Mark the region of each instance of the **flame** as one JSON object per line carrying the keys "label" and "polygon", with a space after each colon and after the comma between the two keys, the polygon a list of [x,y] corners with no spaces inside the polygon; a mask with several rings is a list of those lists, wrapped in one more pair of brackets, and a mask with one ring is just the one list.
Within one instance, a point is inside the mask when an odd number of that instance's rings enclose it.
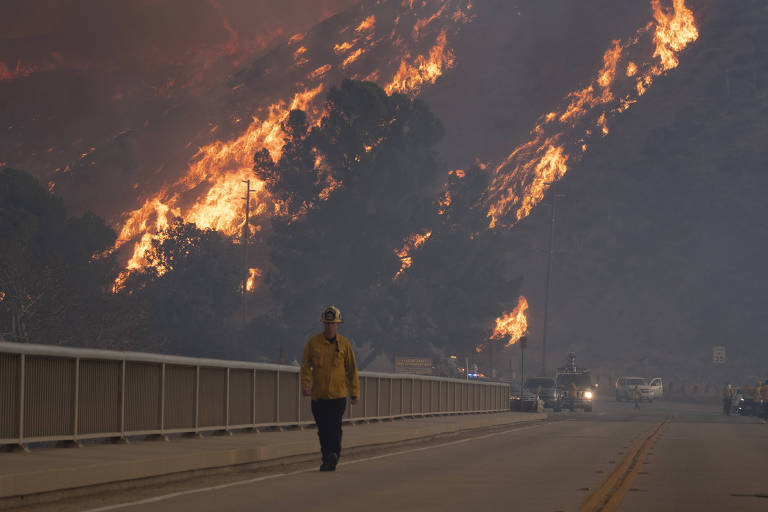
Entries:
{"label": "flame", "polygon": [[689,43],[694,41],[699,37],[692,11],[685,7],[685,0],[674,0],[672,11],[666,10],[660,5],[660,0],[652,0],[651,2],[657,27],[653,37],[656,48],[653,56],[660,59],[663,72],[676,68],[679,63],[677,56]]}
{"label": "flame", "polygon": [[439,207],[438,212],[439,215],[443,215],[447,212],[447,208],[451,205],[452,197],[450,191],[446,190],[438,200]]}
{"label": "flame", "polygon": [[246,282],[246,292],[253,292],[255,289],[255,285],[256,279],[263,275],[262,271],[258,268],[249,268],[249,276]]}
{"label": "flame", "polygon": [[501,339],[505,337],[509,337],[506,347],[516,343],[519,338],[527,333],[528,327],[528,322],[527,315],[529,306],[527,300],[524,296],[520,296],[517,306],[510,312],[504,314],[496,319],[495,327],[489,339]]}
{"label": "flame", "polygon": [[355,62],[364,52],[364,49],[358,48],[347,56],[342,63],[342,68],[346,69],[349,65]]}
{"label": "flame", "polygon": [[370,15],[363,20],[357,27],[354,31],[359,33],[372,30],[375,24],[376,19],[374,15]]}
{"label": "flame", "polygon": [[0,302],[3,302],[5,300],[6,294],[1,289],[0,291]]}
{"label": "flame", "polygon": [[[625,41],[614,40],[603,56],[603,64],[591,84],[567,94],[563,108],[544,114],[532,131],[532,138],[514,149],[496,168],[488,192],[488,215],[490,228],[501,226],[504,218],[513,213],[515,223],[528,216],[533,208],[542,200],[551,183],[560,179],[568,170],[569,163],[577,161],[589,147],[584,138],[594,136],[591,126],[598,126],[597,135],[605,137],[609,134],[608,121],[624,112],[643,95],[657,77],[679,65],[678,54],[699,37],[692,11],[685,6],[685,0],[674,0],[672,8],[661,7],[659,0],[650,0],[654,21],[637,30],[634,36]],[[633,79],[628,86],[619,81],[617,71],[619,65],[631,51],[639,51],[641,39],[651,37],[655,49],[652,55],[641,60],[627,60],[625,76]]]}
{"label": "flame", "polygon": [[[324,89],[322,85],[295,94],[289,105],[283,102],[270,106],[267,118],[263,120],[256,118],[241,136],[229,142],[216,141],[199,149],[185,175],[172,186],[147,199],[142,207],[127,214],[115,247],[141,236],[126,267],[130,271],[146,265],[145,254],[151,246],[152,236],[169,225],[169,214],[174,217],[181,216],[203,228],[211,228],[233,235],[239,232],[244,216],[242,181],[253,178],[252,174],[253,156],[258,149],[266,148],[275,160],[279,156],[282,145],[282,124],[292,109],[306,109],[309,104]],[[183,193],[205,184],[209,185],[208,192],[184,212],[179,205]],[[254,180],[256,213],[262,212],[265,208],[266,193],[263,189],[264,184]]]}
{"label": "flame", "polygon": [[390,83],[384,88],[389,95],[394,92],[418,94],[425,83],[432,84],[448,69],[452,68],[455,61],[453,53],[447,46],[447,34],[443,29],[439,34],[434,45],[427,56],[419,55],[412,61],[408,58],[403,59],[398,70]]}
{"label": "flame", "polygon": [[411,267],[413,263],[412,252],[422,247],[431,236],[433,231],[427,231],[422,234],[414,234],[410,235],[404,240],[403,247],[399,250],[394,251],[395,255],[401,260],[401,267],[395,275],[393,279],[394,280],[398,279],[407,269]]}
{"label": "flame", "polygon": [[345,41],[345,42],[337,44],[335,44],[333,49],[336,54],[340,54],[345,52],[353,47],[353,44]]}
{"label": "flame", "polygon": [[308,62],[308,59],[304,55],[307,51],[307,47],[301,46],[295,50],[294,55],[294,60],[297,65],[302,65]]}

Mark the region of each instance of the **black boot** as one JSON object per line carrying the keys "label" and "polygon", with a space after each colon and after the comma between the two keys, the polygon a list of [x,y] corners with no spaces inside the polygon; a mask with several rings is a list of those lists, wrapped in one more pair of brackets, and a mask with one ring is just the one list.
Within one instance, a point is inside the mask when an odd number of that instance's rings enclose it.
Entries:
{"label": "black boot", "polygon": [[331,465],[328,458],[324,457],[322,461],[322,463],[319,469],[319,471],[332,471]]}
{"label": "black boot", "polygon": [[331,453],[328,458],[327,460],[328,470],[331,471],[335,471],[339,460],[339,454],[337,453]]}

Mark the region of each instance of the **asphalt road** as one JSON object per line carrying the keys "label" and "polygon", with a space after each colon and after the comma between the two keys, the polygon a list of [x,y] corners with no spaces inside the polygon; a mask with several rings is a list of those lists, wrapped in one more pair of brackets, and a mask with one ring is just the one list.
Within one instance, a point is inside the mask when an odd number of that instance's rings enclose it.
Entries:
{"label": "asphalt road", "polygon": [[[198,478],[180,483],[77,499],[33,510],[209,511],[310,510],[344,512],[413,511],[578,511],[589,497],[604,495],[624,511],[768,511],[768,426],[753,418],[722,417],[717,406],[656,402],[634,410],[631,403],[599,402],[592,413],[568,412],[553,414],[549,421],[417,446],[404,447],[343,459],[335,473],[317,472],[317,464],[273,468],[270,473],[241,473]],[[622,486],[604,485],[620,475]]]}

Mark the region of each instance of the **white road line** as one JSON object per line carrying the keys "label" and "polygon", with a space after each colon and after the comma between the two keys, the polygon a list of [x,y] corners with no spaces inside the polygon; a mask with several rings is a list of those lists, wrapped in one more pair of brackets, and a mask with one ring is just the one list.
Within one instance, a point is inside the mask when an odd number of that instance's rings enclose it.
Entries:
{"label": "white road line", "polygon": [[[103,512],[168,500],[176,497],[217,490],[244,485],[311,472],[316,472],[318,469],[311,468],[292,472],[275,474],[203,488],[192,489],[134,501],[85,510],[82,512]],[[485,439],[505,434],[523,431],[549,424],[548,421],[525,427],[513,428],[502,431],[436,445],[406,450],[339,463],[340,466],[348,465],[377,460],[379,459],[457,445],[472,441]]]}

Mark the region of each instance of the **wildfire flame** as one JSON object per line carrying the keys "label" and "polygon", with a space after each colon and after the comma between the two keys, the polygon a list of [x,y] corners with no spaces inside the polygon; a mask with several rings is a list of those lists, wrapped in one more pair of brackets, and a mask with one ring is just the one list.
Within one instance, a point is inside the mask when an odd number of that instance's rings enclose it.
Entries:
{"label": "wildfire flame", "polygon": [[246,282],[246,292],[254,292],[255,288],[256,279],[262,276],[262,271],[258,268],[249,268],[249,276]]}
{"label": "wildfire flame", "polygon": [[[495,169],[489,191],[488,215],[490,228],[501,226],[508,215],[513,214],[513,224],[529,215],[533,207],[541,201],[552,182],[559,180],[568,170],[568,163],[577,161],[587,149],[586,139],[594,135],[595,131],[604,137],[609,133],[608,123],[610,119],[625,111],[643,95],[658,76],[678,66],[678,54],[699,37],[692,11],[685,6],[685,0],[674,0],[672,8],[664,8],[658,0],[650,0],[654,21],[637,31],[633,37],[625,41],[615,40],[603,56],[603,64],[596,77],[588,86],[571,92],[566,96],[565,107],[542,116],[532,132],[532,138],[516,148]],[[640,60],[627,60],[625,76],[619,81],[618,66],[641,41],[650,37],[654,46],[653,54]],[[623,82],[631,78],[629,86]]]}
{"label": "wildfire flame", "polygon": [[527,333],[527,322],[528,304],[527,300],[524,296],[520,296],[516,307],[512,311],[497,318],[494,330],[489,339],[501,339],[505,337],[509,337],[508,346],[516,343],[519,338]]}
{"label": "wildfire flame", "polygon": [[[522,336],[527,334],[528,330],[528,321],[527,316],[529,307],[527,300],[524,296],[520,296],[516,307],[510,312],[504,314],[496,319],[494,330],[488,340],[499,340],[509,336],[509,338],[505,345],[505,348],[515,344]],[[475,346],[475,351],[479,353],[483,351],[487,347],[487,343],[483,343]]]}
{"label": "wildfire flame", "polygon": [[447,38],[446,31],[442,30],[439,35],[435,44],[427,56],[418,55],[412,62],[409,58],[403,59],[397,72],[392,80],[385,88],[388,94],[395,92],[417,94],[425,84],[434,84],[438,77],[442,75],[444,71],[453,67],[455,61],[453,53],[447,47]]}
{"label": "wildfire flame", "polygon": [[410,235],[404,240],[402,249],[394,251],[395,255],[401,260],[401,267],[395,275],[393,280],[397,280],[406,270],[412,266],[413,262],[412,252],[423,246],[432,234],[431,230],[421,234],[414,234]]}

